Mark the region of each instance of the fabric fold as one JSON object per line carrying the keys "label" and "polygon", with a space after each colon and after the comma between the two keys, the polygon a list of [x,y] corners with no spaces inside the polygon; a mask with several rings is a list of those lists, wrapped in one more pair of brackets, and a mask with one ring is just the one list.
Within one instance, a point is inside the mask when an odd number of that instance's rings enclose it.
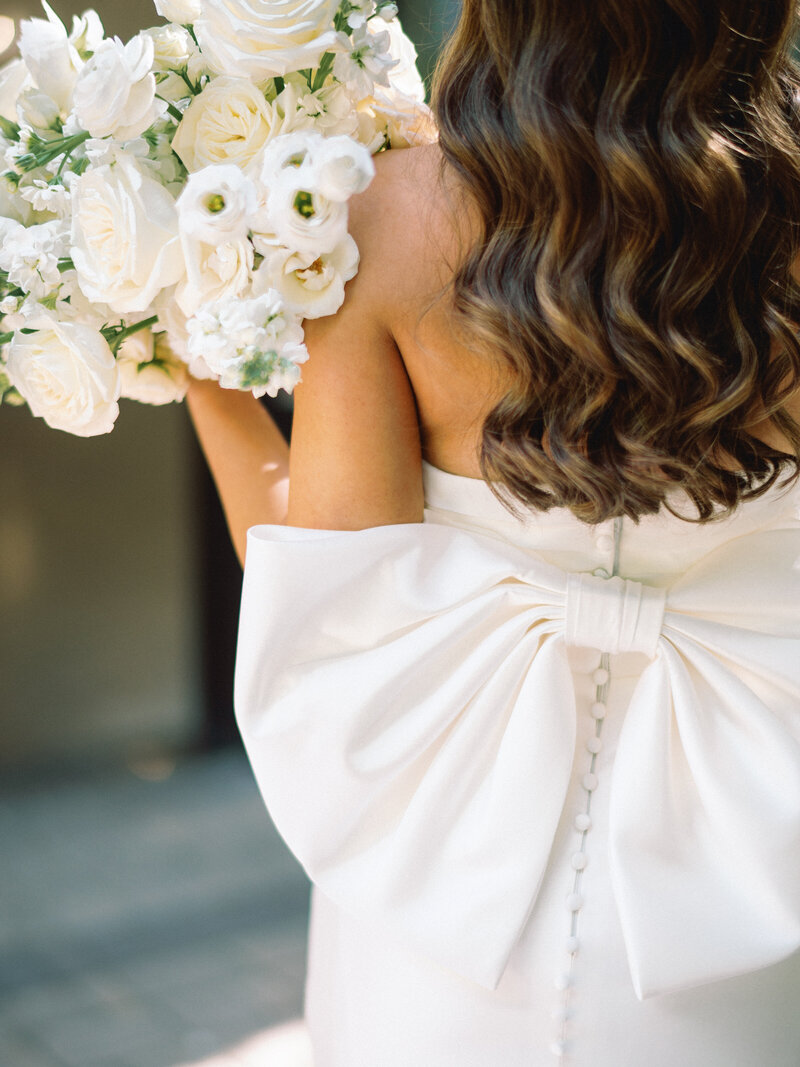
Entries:
{"label": "fabric fold", "polygon": [[[575,751],[576,705],[567,642],[588,641],[601,650],[647,650],[652,658],[641,674],[625,718],[612,777],[609,836],[612,876],[634,987],[640,997],[745,973],[784,958],[800,947],[800,577],[794,569],[798,534],[791,530],[752,533],[714,550],[664,592],[637,583],[570,575],[529,552],[490,537],[428,523],[341,533],[258,526],[249,531],[235,685],[237,719],[261,792],[279,831],[322,891],[345,910],[372,916],[428,957],[489,988],[496,987],[536,900],[564,803]],[[771,612],[738,588],[745,560],[752,583],[780,602]]]}

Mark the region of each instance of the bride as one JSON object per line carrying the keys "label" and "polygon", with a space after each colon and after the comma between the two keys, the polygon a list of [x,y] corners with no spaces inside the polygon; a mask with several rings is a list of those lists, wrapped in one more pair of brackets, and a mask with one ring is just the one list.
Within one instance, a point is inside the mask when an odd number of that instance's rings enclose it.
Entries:
{"label": "bride", "polygon": [[534,0],[464,0],[458,26],[437,70],[434,95],[439,144],[380,155],[375,183],[352,203],[351,227],[362,261],[340,314],[305,324],[310,357],[297,391],[292,456],[256,400],[197,381],[188,399],[245,571],[236,682],[237,716],[259,785],[277,825],[314,880],[306,1011],[317,1067],[756,1067],[800,1064],[800,416],[800,290],[790,270],[800,252],[799,75],[790,56],[796,21],[794,0]]}

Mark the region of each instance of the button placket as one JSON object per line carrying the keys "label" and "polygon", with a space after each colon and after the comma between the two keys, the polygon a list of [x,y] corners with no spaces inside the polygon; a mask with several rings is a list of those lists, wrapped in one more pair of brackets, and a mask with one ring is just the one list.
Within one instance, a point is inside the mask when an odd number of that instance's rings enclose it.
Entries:
{"label": "button placket", "polygon": [[[580,780],[584,797],[582,809],[575,817],[573,827],[578,839],[570,860],[573,877],[571,890],[567,896],[566,907],[569,914],[569,933],[564,945],[565,963],[555,982],[559,997],[553,1013],[557,1026],[555,1038],[549,1048],[557,1063],[565,1064],[569,1048],[569,1025],[572,1015],[574,996],[573,978],[580,949],[579,925],[584,902],[584,880],[589,865],[588,840],[592,827],[592,799],[599,785],[597,770],[598,757],[603,749],[602,732],[607,713],[607,705],[610,680],[610,654],[604,652],[591,676],[596,691],[588,711],[594,723],[594,731],[587,740],[585,747],[588,758],[588,767]],[[596,536],[597,547],[611,554],[610,569],[598,568],[594,573],[595,577],[611,578],[617,572],[623,520],[619,519],[614,522],[614,537],[603,533]]]}

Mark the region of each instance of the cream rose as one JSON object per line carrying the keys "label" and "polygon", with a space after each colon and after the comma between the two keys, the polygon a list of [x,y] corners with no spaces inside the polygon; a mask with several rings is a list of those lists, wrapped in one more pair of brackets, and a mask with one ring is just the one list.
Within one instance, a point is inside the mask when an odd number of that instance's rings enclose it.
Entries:
{"label": "cream rose", "polygon": [[193,172],[210,165],[230,163],[245,169],[259,154],[276,128],[280,126],[280,118],[258,89],[250,82],[242,78],[220,77],[211,81],[187,108],[173,138],[172,147],[189,171]]}
{"label": "cream rose", "polygon": [[71,189],[73,214],[71,256],[77,270],[80,287],[88,299],[107,303],[117,314],[145,311],[160,290],[179,281],[184,272],[176,209],[172,197],[157,181],[145,174],[135,159],[120,152],[114,164],[90,168],[74,182]]}
{"label": "cream rose", "polygon": [[199,16],[202,10],[201,0],[155,0],[156,11],[163,17],[171,22],[186,25],[192,24]]}
{"label": "cream rose", "polygon": [[194,22],[194,30],[202,52],[212,69],[219,73],[234,72],[261,84],[271,77],[306,68],[316,67],[323,53],[337,46],[337,36],[333,28],[333,20],[340,0],[238,0],[204,0],[200,16]]}
{"label": "cream rose", "polygon": [[110,432],[119,413],[120,378],[116,362],[108,344],[97,330],[75,323],[65,323],[43,312],[40,316],[31,319],[27,325],[36,332],[25,334],[17,333],[7,349],[7,373],[12,383],[27,403],[32,413],[50,426],[79,436],[88,437]]}

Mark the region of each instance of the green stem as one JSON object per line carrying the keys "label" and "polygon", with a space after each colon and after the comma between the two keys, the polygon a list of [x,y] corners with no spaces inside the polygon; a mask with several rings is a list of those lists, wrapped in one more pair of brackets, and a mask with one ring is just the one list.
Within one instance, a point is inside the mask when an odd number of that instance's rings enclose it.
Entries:
{"label": "green stem", "polygon": [[116,354],[121,344],[131,336],[144,329],[149,328],[158,322],[158,317],[157,315],[133,324],[116,332],[116,328],[109,328],[107,332],[111,335],[109,337],[104,329],[103,333],[113,353]]}
{"label": "green stem", "polygon": [[67,138],[59,138],[51,142],[40,142],[46,146],[43,150],[39,148],[18,158],[17,165],[27,172],[43,166],[62,155],[70,155],[92,135],[87,131],[83,131]]}
{"label": "green stem", "polygon": [[183,68],[177,71],[177,72],[189,89],[192,95],[197,95],[200,91],[199,87],[191,81],[185,68]]}
{"label": "green stem", "polygon": [[322,88],[328,75],[332,70],[334,59],[334,54],[330,52],[325,52],[322,57],[311,87],[311,91],[315,92]]}
{"label": "green stem", "polygon": [[183,114],[174,104],[166,100],[163,97],[159,96],[157,98],[168,104],[167,105],[167,110],[169,114],[179,122],[183,119]]}

